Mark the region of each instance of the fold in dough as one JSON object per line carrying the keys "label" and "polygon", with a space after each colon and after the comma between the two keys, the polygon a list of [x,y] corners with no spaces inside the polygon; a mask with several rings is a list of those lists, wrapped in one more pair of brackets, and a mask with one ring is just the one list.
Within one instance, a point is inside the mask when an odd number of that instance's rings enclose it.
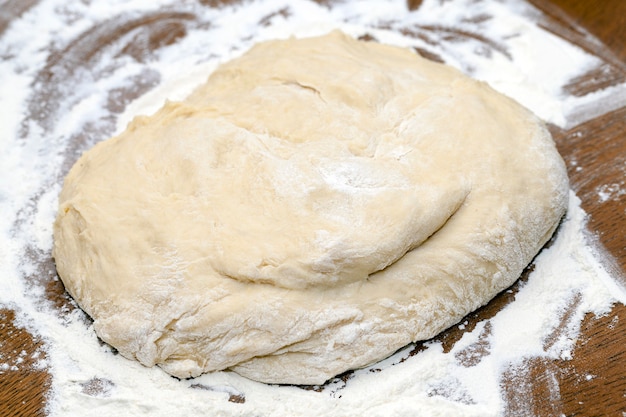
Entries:
{"label": "fold in dough", "polygon": [[69,292],[93,319],[97,334],[124,355],[182,378],[229,368],[247,377],[270,383],[319,384],[340,373],[378,361],[409,343],[434,336],[511,285],[552,234],[567,206],[568,182],[564,165],[545,126],[522,106],[452,68],[423,59],[408,50],[352,39],[338,31],[317,38],[278,40],[259,44],[241,57],[220,66],[202,86],[182,102],[170,102],[151,117],[137,117],[122,134],[95,146],[81,157],[65,180],[54,230],[54,254],[58,272]]}

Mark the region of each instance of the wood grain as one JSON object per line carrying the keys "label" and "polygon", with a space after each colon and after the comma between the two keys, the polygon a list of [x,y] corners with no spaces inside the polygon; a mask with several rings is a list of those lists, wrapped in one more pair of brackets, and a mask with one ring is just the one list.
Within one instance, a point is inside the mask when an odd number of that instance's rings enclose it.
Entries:
{"label": "wood grain", "polygon": [[[573,189],[581,199],[581,205],[590,216],[589,227],[598,241],[612,256],[612,275],[625,284],[626,258],[626,243],[624,233],[626,229],[626,195],[616,195],[604,200],[597,191],[618,182],[625,191],[623,179],[626,168],[626,107],[617,110],[567,131],[562,131],[553,127],[552,132],[560,151],[564,155]],[[590,314],[583,321],[582,330],[571,360],[552,363],[548,367],[557,366],[555,374],[559,382],[561,407],[560,412],[567,416],[609,416],[622,417],[626,411],[626,323],[626,306],[617,303],[609,314],[598,318]],[[537,415],[561,415],[548,413],[551,405],[545,404]],[[534,396],[539,398],[543,395],[539,389]]]}
{"label": "wood grain", "polygon": [[22,328],[14,325],[15,314],[12,310],[0,309],[0,360],[10,368],[0,372],[0,416],[44,416],[43,408],[46,402],[45,398],[50,382],[50,378],[47,372],[37,369],[37,362],[46,357],[41,347],[43,343],[32,336]]}
{"label": "wood grain", "polygon": [[[602,317],[586,316],[571,360],[529,359],[524,365],[508,368],[503,386],[508,402],[507,416],[527,416],[530,409],[533,416],[608,416],[623,417],[626,412],[626,307],[618,303],[610,313]],[[582,200],[582,206],[590,215],[589,227],[595,237],[611,256],[614,276],[623,279],[626,268],[626,102],[622,108],[568,130],[550,127],[567,164],[573,188]],[[626,0],[604,0],[600,2],[581,0],[532,0],[533,4],[547,14],[546,24],[556,28],[557,33],[606,58],[612,64],[602,77],[591,73],[572,86],[582,92],[591,85],[597,87],[601,81],[608,85],[626,80]],[[37,362],[46,357],[41,342],[15,323],[15,313],[8,309],[0,309],[0,362],[7,365],[0,369],[0,416],[43,416],[50,379],[45,369],[38,369]],[[35,4],[37,0],[20,1],[8,0],[0,4],[0,36],[12,19],[17,18]],[[471,325],[496,313],[512,296],[505,293],[484,308],[468,317]],[[59,306],[68,306],[67,299],[58,281],[49,281],[46,290]],[[450,330],[439,338],[450,346],[461,335]],[[420,0],[409,1],[411,8],[418,8]]]}
{"label": "wood grain", "polygon": [[617,57],[623,62],[626,62],[626,1],[622,0],[607,0],[597,1],[575,0],[551,0],[549,1],[542,0],[538,1],[532,1],[544,10],[553,10],[557,9],[569,16],[574,24],[585,29],[591,34],[596,37]]}

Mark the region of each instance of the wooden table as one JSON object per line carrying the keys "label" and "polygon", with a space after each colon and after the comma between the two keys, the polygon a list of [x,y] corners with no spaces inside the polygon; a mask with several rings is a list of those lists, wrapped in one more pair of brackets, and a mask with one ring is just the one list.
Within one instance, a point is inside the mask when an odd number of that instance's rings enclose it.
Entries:
{"label": "wooden table", "polygon": [[[525,374],[512,379],[505,389],[505,396],[509,401],[507,415],[527,415],[524,410],[531,409],[536,416],[608,416],[623,417],[626,412],[626,306],[617,304],[611,313],[603,317],[587,316],[583,323],[582,331],[571,360],[530,360]],[[626,101],[621,108],[568,130],[550,127],[569,169],[572,186],[582,201],[582,206],[592,216],[589,225],[600,242],[614,258],[615,275],[624,282],[626,267],[626,192],[604,201],[598,198],[599,187],[616,184],[626,191]],[[610,61],[612,69],[608,74],[595,74],[594,80],[579,80],[578,89],[587,82],[613,84],[626,82],[626,0],[532,0],[533,4],[546,12],[546,24],[549,29]],[[45,370],[30,370],[31,354],[41,348],[41,341],[13,324],[14,312],[0,308],[0,357],[16,360],[20,357],[24,358],[17,371],[7,370],[0,372],[0,416],[29,416],[42,415],[49,378]],[[19,16],[38,1],[32,0],[7,0],[0,3],[0,36],[12,18]],[[497,298],[485,308],[469,317],[470,324],[490,315],[506,302],[504,295]],[[52,299],[64,300],[63,287],[46,277],[40,277]],[[520,408],[517,400],[519,386],[529,382],[531,405]],[[557,377],[560,394],[556,403],[549,394],[553,377]],[[600,46],[580,31],[581,26],[605,44]],[[455,329],[440,337],[443,341],[456,339]],[[411,1],[412,7],[418,7],[421,1]],[[590,379],[583,377],[589,373],[596,376]],[[29,354],[20,356],[21,350]]]}

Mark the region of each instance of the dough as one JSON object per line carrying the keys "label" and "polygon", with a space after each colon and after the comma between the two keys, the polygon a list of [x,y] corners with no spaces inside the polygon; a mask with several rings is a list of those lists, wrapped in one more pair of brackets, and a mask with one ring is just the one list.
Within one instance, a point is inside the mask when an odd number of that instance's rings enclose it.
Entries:
{"label": "dough", "polygon": [[519,104],[452,68],[420,58],[410,50],[355,40],[337,31],[321,37],[272,41],[256,45],[248,53],[219,67],[202,86],[182,102],[169,102],[152,117],[137,117],[121,135],[98,144],[79,159],[65,180],[54,230],[54,254],[58,272],[69,292],[93,320],[97,335],[124,355],[182,378],[227,368],[254,380],[271,383],[320,384],[339,373],[378,361],[411,342],[433,337],[512,284],[553,233],[567,206],[568,182],[564,165],[544,124]]}

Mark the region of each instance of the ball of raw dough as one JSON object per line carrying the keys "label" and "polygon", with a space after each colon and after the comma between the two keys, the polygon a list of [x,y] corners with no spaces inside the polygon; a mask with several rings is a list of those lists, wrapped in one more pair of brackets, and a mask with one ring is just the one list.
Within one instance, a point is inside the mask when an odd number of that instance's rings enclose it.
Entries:
{"label": "ball of raw dough", "polygon": [[355,40],[335,31],[327,36],[260,43],[241,57],[219,67],[202,86],[182,102],[168,103],[152,117],[137,117],[121,135],[98,144],[79,159],[65,180],[54,230],[54,254],[58,272],[69,292],[93,319],[97,334],[122,354],[147,366],[158,365],[176,377],[193,377],[207,371],[230,369],[255,380],[274,383],[319,384],[342,372],[380,360],[409,343],[434,336],[511,285],[552,234],[567,206],[568,184],[565,167],[544,124],[522,106],[452,68],[420,58],[409,50]]}

